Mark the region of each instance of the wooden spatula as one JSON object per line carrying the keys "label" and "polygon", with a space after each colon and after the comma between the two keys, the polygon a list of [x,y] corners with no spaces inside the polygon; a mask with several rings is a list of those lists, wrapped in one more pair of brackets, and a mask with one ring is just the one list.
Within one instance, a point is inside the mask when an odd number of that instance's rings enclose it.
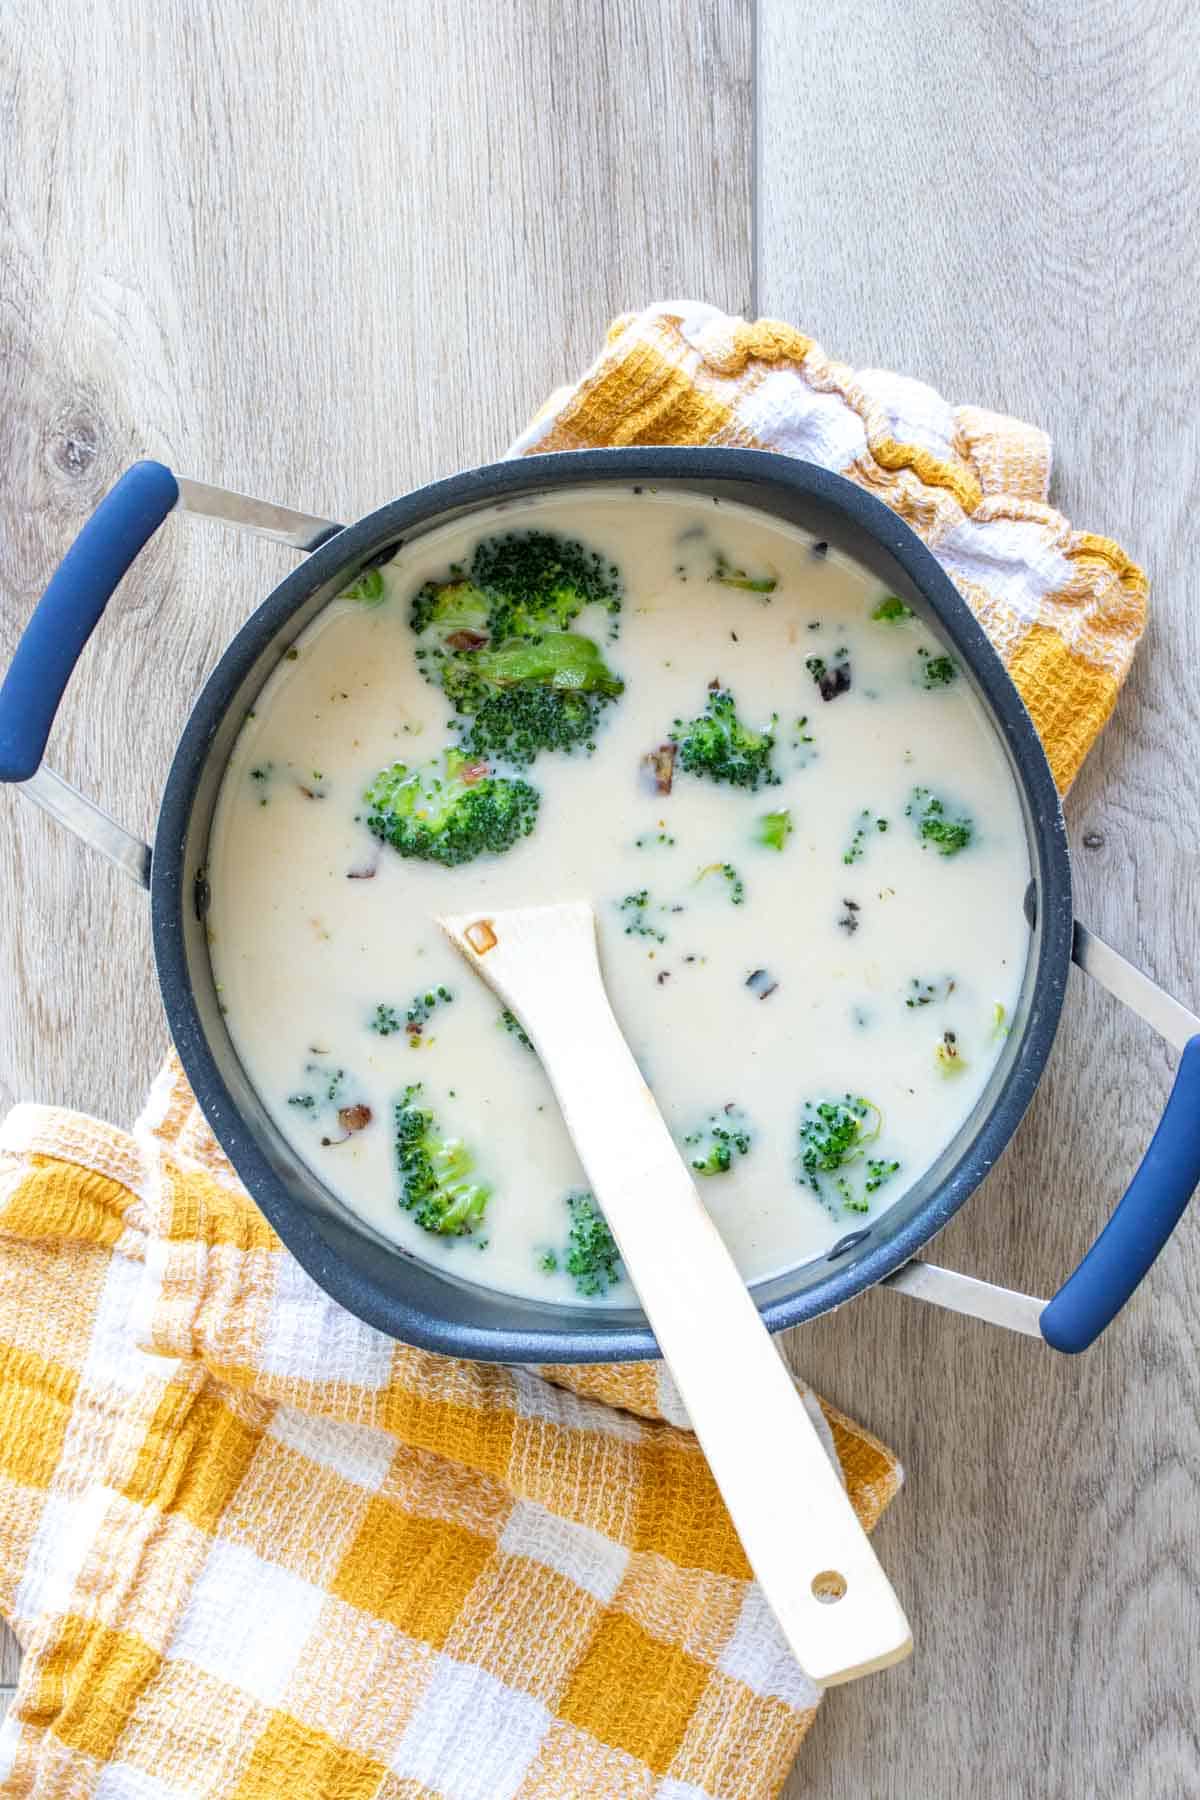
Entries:
{"label": "wooden spatula", "polygon": [[445,918],[438,921],[467,960],[520,1019],[548,1074],[572,1138],[756,1575],[800,1667],[819,1686],[842,1682],[900,1661],[912,1649],[908,1624],[778,1352],[696,1188],[611,1011],[598,964],[594,911],[583,901]]}

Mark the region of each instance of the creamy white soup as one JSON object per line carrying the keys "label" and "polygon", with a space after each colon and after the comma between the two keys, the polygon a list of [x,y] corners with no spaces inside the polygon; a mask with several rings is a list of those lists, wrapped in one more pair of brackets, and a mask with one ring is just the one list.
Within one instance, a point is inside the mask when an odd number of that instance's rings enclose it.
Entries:
{"label": "creamy white soup", "polygon": [[629,1304],[633,1298],[536,1058],[519,1027],[440,935],[436,915],[585,896],[596,908],[603,969],[616,1014],[742,1273],[753,1282],[802,1264],[894,1203],[927,1169],[972,1110],[1000,1053],[1022,980],[1028,936],[1021,903],[1030,872],[1019,803],[1002,748],[951,653],[896,596],[855,563],[786,525],[706,497],[607,488],[508,504],[419,537],[325,608],[271,676],[240,734],[221,792],[209,854],[211,955],[229,1028],[248,1074],[280,1130],[328,1188],[382,1236],[469,1281],[564,1304]]}

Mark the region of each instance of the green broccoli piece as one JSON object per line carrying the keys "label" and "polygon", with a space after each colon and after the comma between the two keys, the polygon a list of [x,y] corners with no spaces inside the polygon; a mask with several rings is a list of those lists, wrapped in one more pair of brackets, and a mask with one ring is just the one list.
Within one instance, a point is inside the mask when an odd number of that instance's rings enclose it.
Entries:
{"label": "green broccoli piece", "polygon": [[499,1025],[511,1035],[527,1050],[532,1052],[534,1047],[528,1035],[524,1030],[515,1014],[509,1009],[505,1008],[501,1011],[498,1020]]}
{"label": "green broccoli piece", "polygon": [[923,685],[926,689],[931,690],[947,686],[958,676],[958,666],[949,655],[932,656],[928,650],[920,648],[917,655],[922,659],[921,668]]}
{"label": "green broccoli piece", "polygon": [[411,1048],[419,1046],[425,1026],[432,1016],[438,1005],[453,1002],[453,994],[443,984],[415,996],[409,1006],[405,1016],[405,1028]]}
{"label": "green broccoli piece", "polygon": [[288,1104],[311,1115],[335,1105],[341,1101],[346,1072],[343,1068],[333,1068],[309,1061],[305,1066],[305,1075],[316,1078],[315,1091],[311,1088],[288,1095]]}
{"label": "green broccoli piece", "polygon": [[574,693],[596,694],[607,700],[623,692],[624,682],[609,670],[596,644],[588,637],[569,631],[545,632],[535,639],[508,639],[491,648],[449,659],[442,684],[450,700],[473,712],[493,696],[492,691],[531,685]]}
{"label": "green broccoli piece", "polygon": [[741,1110],[731,1103],[725,1106],[722,1114],[712,1116],[703,1127],[684,1137],[685,1146],[698,1152],[691,1160],[691,1166],[697,1173],[707,1176],[730,1172],[735,1155],[747,1155],[751,1146],[751,1135],[745,1126]]}
{"label": "green broccoli piece", "polygon": [[[628,894],[617,903],[617,911],[625,915],[626,921],[624,928],[625,935],[634,935],[649,938],[660,944],[666,942],[666,934],[651,921],[649,914],[652,903],[649,890],[644,888]],[[658,910],[666,910],[660,903]]]}
{"label": "green broccoli piece", "polygon": [[726,862],[707,865],[698,872],[694,885],[714,874],[720,874],[726,882],[728,896],[732,904],[741,905],[745,898],[745,887],[742,879],[732,864]]}
{"label": "green broccoli piece", "polygon": [[540,1271],[548,1274],[557,1272],[559,1267],[558,1254],[551,1249],[538,1253],[537,1258],[537,1266]]}
{"label": "green broccoli piece", "polygon": [[870,1197],[898,1171],[900,1166],[898,1160],[868,1159],[865,1166],[866,1174],[861,1193],[855,1190],[844,1176],[838,1176],[833,1185],[846,1210],[854,1213],[867,1214],[870,1210]]}
{"label": "green broccoli piece", "polygon": [[527,766],[542,749],[569,753],[582,745],[593,749],[599,714],[607,703],[621,694],[625,684],[608,667],[593,640],[573,632],[547,632],[537,640],[511,639],[492,647],[445,656],[439,664],[443,689],[457,712],[471,720],[463,732],[462,747],[472,755],[500,757],[518,766]]}
{"label": "green broccoli piece", "polygon": [[399,1032],[403,1027],[403,1021],[398,1011],[393,1007],[385,1003],[379,1003],[369,1022],[369,1029],[385,1038]]}
{"label": "green broccoli piece", "polygon": [[864,1152],[880,1134],[883,1118],[877,1107],[861,1096],[845,1095],[841,1101],[806,1102],[799,1134],[799,1180],[834,1210],[831,1197],[836,1196],[845,1210],[855,1213],[869,1213],[871,1197],[900,1170],[900,1161],[879,1157],[866,1157],[861,1184],[854,1183],[844,1172],[864,1160]]}
{"label": "green broccoli piece", "polygon": [[524,767],[542,750],[571,751],[582,745],[592,748],[599,711],[623,691],[624,682],[607,667],[596,644],[568,628],[586,605],[600,605],[608,613],[614,638],[623,597],[618,568],[577,543],[546,532],[513,532],[485,540],[476,547],[468,572],[454,565],[447,581],[426,581],[413,600],[409,622],[421,641],[416,654],[426,679],[441,687],[463,720],[463,746],[470,754],[500,757]]}
{"label": "green broccoli piece", "polygon": [[[615,636],[622,602],[622,584],[618,567],[578,543],[544,531],[515,531],[483,540],[477,545],[468,570],[454,564],[448,580],[424,582],[413,600],[409,621],[418,637],[428,633],[442,646],[463,632],[493,643],[514,637],[536,638],[546,631],[564,631],[587,605],[599,605],[609,614],[611,635]],[[450,644],[450,648],[481,648],[481,644]]]}
{"label": "green broccoli piece", "polygon": [[911,802],[905,808],[906,815],[914,819],[923,848],[933,847],[943,856],[952,856],[971,844],[974,832],[973,821],[968,817],[953,819],[947,815],[944,802],[925,787],[914,787]]}
{"label": "green broccoli piece", "polygon": [[[866,839],[871,827],[872,816],[869,809],[864,809],[859,815],[849,844],[842,857],[843,864],[850,865],[861,861],[865,853]],[[889,829],[889,821],[883,817],[874,818],[874,825],[877,832],[884,833]]]}
{"label": "green broccoli piece", "polygon": [[341,592],[338,598],[356,602],[371,607],[379,605],[385,597],[385,583],[381,570],[377,566],[363,571],[355,581]]}
{"label": "green broccoli piece", "polygon": [[484,764],[453,748],[439,761],[416,770],[398,762],[382,772],[365,792],[367,829],[402,855],[455,867],[485,853],[501,854],[534,829],[540,798],[537,790],[523,780],[492,777]]}
{"label": "green broccoli piece", "polygon": [[491,607],[487,596],[455,567],[451,579],[444,582],[427,581],[414,597],[410,612],[410,625],[415,634],[427,641],[426,648],[460,650],[478,649],[489,641],[491,634]]}
{"label": "green broccoli piece", "polygon": [[718,685],[709,689],[703,716],[689,722],[677,718],[668,737],[678,746],[679,762],[687,772],[719,782],[755,789],[763,784],[778,785],[779,779],[770,765],[778,716],[773,714],[769,725],[763,731],[753,731],[738,718],[732,692]]}
{"label": "green broccoli piece", "polygon": [[745,569],[732,567],[720,550],[715,555],[715,568],[709,579],[727,587],[764,595],[771,595],[779,584],[777,574],[751,576]]}
{"label": "green broccoli piece", "polygon": [[756,837],[758,843],[781,852],[793,828],[790,810],[784,809],[763,814],[757,823]]}
{"label": "green broccoli piece", "polygon": [[399,1203],[422,1229],[441,1236],[461,1236],[473,1233],[484,1218],[491,1188],[467,1179],[474,1170],[474,1157],[461,1140],[441,1138],[433,1113],[418,1104],[423,1084],[409,1085],[394,1108],[396,1162],[400,1181]]}
{"label": "green broccoli piece", "polygon": [[862,1155],[862,1145],[878,1136],[881,1120],[878,1109],[864,1098],[846,1094],[842,1101],[806,1102],[800,1132],[800,1164],[804,1176],[814,1187],[819,1174],[835,1172]]}
{"label": "green broccoli piece", "polygon": [[900,622],[914,617],[913,609],[895,595],[885,597],[871,612],[871,620],[879,622]]}
{"label": "green broccoli piece", "polygon": [[591,1193],[576,1189],[565,1197],[571,1220],[565,1257],[565,1269],[573,1277],[577,1291],[585,1297],[602,1296],[621,1279],[620,1255],[610,1230]]}

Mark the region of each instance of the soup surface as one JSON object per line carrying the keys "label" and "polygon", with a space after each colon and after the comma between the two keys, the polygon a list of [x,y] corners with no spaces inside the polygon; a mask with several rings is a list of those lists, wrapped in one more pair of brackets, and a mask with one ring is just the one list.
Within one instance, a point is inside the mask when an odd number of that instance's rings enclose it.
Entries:
{"label": "soup surface", "polygon": [[[1021,903],[1030,872],[1018,799],[1003,751],[962,673],[930,630],[864,569],[781,523],[708,497],[605,488],[509,504],[417,538],[322,612],[269,679],[236,744],[219,801],[209,860],[211,953],[228,1024],[249,1076],[281,1130],[325,1185],[383,1236],[471,1281],[566,1304],[626,1304],[634,1298],[580,1192],[587,1187],[535,1053],[439,933],[437,914],[587,896],[596,910],[603,968],[616,1015],[745,1277],[763,1280],[814,1257],[896,1200],[928,1168],[972,1110],[997,1059],[1022,981],[1028,938]],[[587,604],[572,617],[559,592],[548,638],[495,596],[531,552],[577,570]],[[487,827],[493,841],[518,826],[511,848],[477,855],[436,822],[443,805],[499,779]],[[478,670],[512,681],[549,655],[572,689],[546,689],[529,715],[484,708]],[[412,811],[411,771],[425,764],[443,783]],[[388,833],[408,849],[465,858],[453,866],[397,852]],[[532,737],[586,739],[529,757]]]}

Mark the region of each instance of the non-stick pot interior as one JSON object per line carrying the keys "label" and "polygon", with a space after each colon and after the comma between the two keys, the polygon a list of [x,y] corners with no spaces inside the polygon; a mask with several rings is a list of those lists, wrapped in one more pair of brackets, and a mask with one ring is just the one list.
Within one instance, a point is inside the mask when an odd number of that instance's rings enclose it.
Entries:
{"label": "non-stick pot interior", "polygon": [[347,1308],[396,1337],[444,1352],[514,1361],[612,1360],[654,1353],[653,1340],[637,1310],[569,1307],[505,1296],[438,1271],[374,1234],[333,1196],[281,1137],[246,1076],[224,1023],[210,963],[205,922],[207,842],[222,775],[239,729],[272,670],[322,606],[364,567],[387,556],[397,542],[507,497],[577,486],[653,482],[739,501],[810,530],[867,566],[950,639],[1004,746],[1023,804],[1035,898],[1024,986],[1004,1050],[978,1106],[932,1168],[890,1209],[843,1237],[826,1255],[755,1287],[755,1298],[773,1329],[798,1322],[841,1303],[907,1259],[943,1225],[993,1165],[1024,1111],[1049,1051],[1059,1014],[1070,950],[1071,902],[1065,840],[1054,787],[1030,720],[995,653],[941,568],[893,513],[849,483],[791,459],[752,452],[633,450],[540,457],[472,472],[395,502],[328,542],[276,589],[230,646],[201,695],[182,739],[167,784],[154,851],[152,901],[160,980],[176,1047],[214,1130],[257,1203],[310,1274]]}

